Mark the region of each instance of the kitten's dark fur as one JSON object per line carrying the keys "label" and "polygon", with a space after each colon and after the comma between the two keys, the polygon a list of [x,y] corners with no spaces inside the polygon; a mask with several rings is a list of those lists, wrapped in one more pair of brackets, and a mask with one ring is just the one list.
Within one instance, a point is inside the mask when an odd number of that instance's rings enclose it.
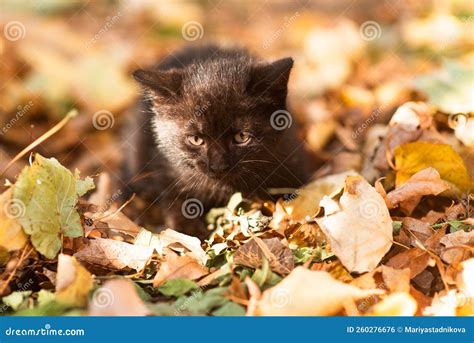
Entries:
{"label": "kitten's dark fur", "polygon": [[[281,111],[272,117],[274,111],[286,110],[287,85],[293,61],[290,57],[271,63],[265,62],[240,49],[227,49],[211,46],[186,48],[166,58],[155,69],[135,71],[134,77],[145,89],[141,113],[137,113],[128,131],[131,144],[126,161],[126,179],[131,180],[130,189],[149,201],[157,203],[162,210],[167,226],[180,231],[202,237],[206,234],[203,216],[210,208],[225,205],[231,195],[238,190],[248,197],[269,198],[266,188],[299,187],[308,180],[304,148],[296,135],[295,122],[288,128],[278,131],[271,126],[271,118],[275,121],[292,119]],[[199,206],[185,209],[187,199],[196,199],[203,205],[202,212]],[[275,122],[277,127],[287,123]],[[251,138],[242,145],[243,138]],[[236,138],[239,132],[245,133]]]}

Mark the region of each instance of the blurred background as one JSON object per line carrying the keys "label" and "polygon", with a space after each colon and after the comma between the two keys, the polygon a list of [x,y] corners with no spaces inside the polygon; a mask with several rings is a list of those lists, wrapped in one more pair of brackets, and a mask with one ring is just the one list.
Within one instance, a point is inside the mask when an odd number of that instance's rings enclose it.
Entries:
{"label": "blurred background", "polygon": [[[289,103],[293,119],[302,123],[301,134],[317,160],[325,167],[318,169],[318,175],[330,174],[351,168],[364,169],[364,144],[369,127],[387,123],[396,108],[407,101],[430,98],[449,113],[453,111],[468,112],[472,110],[472,92],[463,90],[453,98],[446,89],[463,82],[472,84],[472,74],[463,73],[463,68],[474,66],[474,4],[471,0],[448,1],[398,0],[235,1],[211,0],[194,1],[150,0],[35,0],[0,0],[0,52],[0,171],[19,152],[63,118],[70,109],[77,108],[80,113],[66,127],[35,150],[48,157],[55,157],[68,168],[78,168],[83,175],[94,175],[105,171],[116,176],[126,140],[120,137],[120,129],[139,95],[139,89],[130,76],[133,70],[150,66],[183,45],[210,42],[248,47],[252,52],[270,60],[290,56],[296,61],[290,82]],[[12,179],[27,161],[27,156],[8,170],[6,177]],[[458,77],[455,81],[449,80],[456,71]],[[435,78],[426,79],[426,75],[439,75]]]}

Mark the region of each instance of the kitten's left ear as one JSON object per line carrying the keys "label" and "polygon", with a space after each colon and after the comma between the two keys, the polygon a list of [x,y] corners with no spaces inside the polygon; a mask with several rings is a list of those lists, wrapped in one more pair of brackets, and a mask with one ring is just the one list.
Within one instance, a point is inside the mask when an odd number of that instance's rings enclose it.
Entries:
{"label": "kitten's left ear", "polygon": [[293,58],[288,57],[276,61],[270,64],[255,65],[251,68],[250,77],[248,88],[249,93],[254,94],[269,93],[286,98],[287,92],[287,86],[291,69],[293,65]]}
{"label": "kitten's left ear", "polygon": [[162,96],[167,97],[179,96],[181,92],[182,80],[182,72],[176,69],[172,69],[164,71],[160,70],[136,70],[133,74],[134,79],[140,83],[140,84]]}

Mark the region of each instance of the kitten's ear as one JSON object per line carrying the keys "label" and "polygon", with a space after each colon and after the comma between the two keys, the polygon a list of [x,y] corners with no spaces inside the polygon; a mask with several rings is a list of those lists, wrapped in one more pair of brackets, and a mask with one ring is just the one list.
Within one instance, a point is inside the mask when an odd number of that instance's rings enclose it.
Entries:
{"label": "kitten's ear", "polygon": [[144,70],[138,69],[133,74],[134,79],[147,88],[158,93],[160,95],[167,97],[173,96],[177,96],[181,94],[182,82],[182,72],[178,70],[169,70],[165,71],[159,70]]}
{"label": "kitten's ear", "polygon": [[260,94],[264,92],[269,92],[279,96],[283,96],[286,97],[287,91],[287,86],[291,69],[293,65],[293,59],[289,57],[287,58],[281,59],[269,64],[256,65],[251,68],[250,77],[248,88],[249,93],[254,94]]}

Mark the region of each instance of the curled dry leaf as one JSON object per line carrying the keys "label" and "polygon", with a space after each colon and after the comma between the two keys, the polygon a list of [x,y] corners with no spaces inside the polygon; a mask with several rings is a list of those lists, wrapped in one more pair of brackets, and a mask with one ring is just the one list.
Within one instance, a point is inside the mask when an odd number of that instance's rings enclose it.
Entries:
{"label": "curled dry leaf", "polygon": [[407,102],[398,108],[389,122],[388,131],[385,136],[384,144],[381,144],[376,151],[373,161],[374,166],[381,170],[388,170],[389,166],[388,161],[393,155],[395,148],[403,144],[410,142],[417,141],[443,142],[443,138],[436,130],[433,124],[433,108],[422,102]]}
{"label": "curled dry leaf", "polygon": [[145,247],[108,239],[97,238],[88,241],[84,248],[83,248],[73,255],[79,260],[115,270],[120,270],[128,267],[139,271],[143,270],[151,257],[154,251],[153,247]]}
{"label": "curled dry leaf", "polygon": [[312,271],[308,270],[303,267],[296,267],[288,276],[275,286],[263,292],[262,296],[258,303],[257,314],[265,316],[288,316],[311,315],[315,316],[322,315],[334,315],[343,309],[344,303],[369,296],[384,293],[384,291],[379,289],[361,289],[334,279],[329,273],[320,271]]}
{"label": "curled dry leaf", "polygon": [[256,237],[239,248],[233,256],[233,263],[253,268],[261,268],[263,256],[269,261],[270,268],[275,272],[283,276],[288,275],[294,267],[294,260],[292,251],[286,246],[282,244],[278,238],[262,239]]}
{"label": "curled dry leaf", "polygon": [[73,257],[68,255],[60,254],[58,257],[58,271],[56,277],[56,300],[71,306],[83,306],[87,304],[87,299],[89,291],[92,289],[93,285],[92,275]]}
{"label": "curled dry leaf", "polygon": [[437,195],[449,189],[450,185],[446,181],[442,180],[436,169],[430,167],[420,171],[409,178],[407,182],[387,194],[386,201],[388,208],[393,208],[400,206],[403,212],[408,215],[411,214],[420,201],[423,195]]}
{"label": "curled dry leaf", "polygon": [[440,241],[445,248],[441,254],[441,259],[450,264],[461,260],[465,254],[467,257],[471,249],[471,255],[474,244],[474,231],[467,232],[460,230],[453,233],[448,234],[441,238]]}
{"label": "curled dry leaf", "polygon": [[150,312],[137,293],[136,288],[132,282],[123,278],[106,281],[103,286],[99,288],[93,293],[88,306],[88,314],[91,316],[141,316],[148,315]]}
{"label": "curled dry leaf", "polygon": [[288,202],[286,206],[286,210],[291,216],[294,221],[304,221],[306,217],[314,217],[319,211],[320,206],[319,204],[324,196],[329,196],[331,197],[340,192],[340,191],[344,186],[344,181],[348,175],[359,175],[354,170],[319,178],[297,191],[297,198]]}
{"label": "curled dry leaf", "polygon": [[189,250],[194,257],[203,265],[207,263],[208,256],[202,248],[201,246],[201,242],[198,238],[181,233],[171,229],[166,229],[159,234],[159,240],[160,238],[162,248],[170,247],[171,248],[175,247],[176,245],[180,245]]}
{"label": "curled dry leaf", "polygon": [[396,269],[400,269],[409,268],[410,272],[410,278],[413,278],[424,270],[425,270],[428,265],[430,258],[429,253],[422,249],[417,247],[404,251],[392,257],[386,264],[388,266]]}
{"label": "curled dry leaf", "polygon": [[350,272],[364,272],[373,270],[390,248],[392,244],[392,221],[386,205],[382,197],[366,180],[359,176],[350,176],[346,178],[344,193],[338,202],[326,196],[321,202],[321,206],[325,209],[324,217],[315,219],[329,239],[332,250]]}
{"label": "curled dry leaf", "polygon": [[187,255],[181,256],[169,250],[166,254],[166,260],[162,262],[157,273],[154,278],[153,284],[156,288],[169,280],[182,278],[185,279],[195,280],[210,273],[198,260],[196,260],[193,256]]}

